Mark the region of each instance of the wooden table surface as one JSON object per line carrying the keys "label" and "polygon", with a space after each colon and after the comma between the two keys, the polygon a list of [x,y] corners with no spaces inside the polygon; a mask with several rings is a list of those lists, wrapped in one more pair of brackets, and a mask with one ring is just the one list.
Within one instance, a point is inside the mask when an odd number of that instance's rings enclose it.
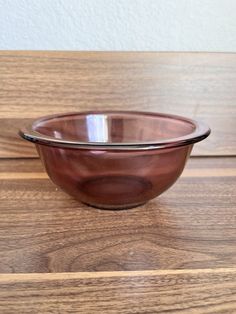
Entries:
{"label": "wooden table surface", "polygon": [[[236,87],[236,54],[204,53],[151,53],[59,52],[8,52],[0,51],[0,280],[0,313],[175,313],[236,313]],[[211,125],[212,133],[208,139],[196,145],[191,158],[178,182],[162,195],[143,206],[128,210],[118,211],[99,210],[82,205],[56,187],[48,178],[32,145],[18,138],[17,129],[23,124],[39,116],[53,113],[104,108],[115,109],[135,109],[174,113],[200,119]]]}

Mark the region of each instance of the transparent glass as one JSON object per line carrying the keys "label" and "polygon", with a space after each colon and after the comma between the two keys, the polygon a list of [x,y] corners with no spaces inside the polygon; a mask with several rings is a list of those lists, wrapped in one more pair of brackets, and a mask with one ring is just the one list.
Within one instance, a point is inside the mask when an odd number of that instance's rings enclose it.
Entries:
{"label": "transparent glass", "polygon": [[100,208],[116,209],[129,208],[142,204],[159,195],[171,186],[181,174],[192,149],[193,144],[204,139],[210,134],[210,130],[205,124],[186,118],[172,115],[155,113],[122,111],[106,111],[102,112],[88,112],[64,114],[44,117],[33,122],[33,124],[22,129],[19,133],[25,139],[35,143],[38,152],[48,174],[52,181],[66,192],[82,202]]}

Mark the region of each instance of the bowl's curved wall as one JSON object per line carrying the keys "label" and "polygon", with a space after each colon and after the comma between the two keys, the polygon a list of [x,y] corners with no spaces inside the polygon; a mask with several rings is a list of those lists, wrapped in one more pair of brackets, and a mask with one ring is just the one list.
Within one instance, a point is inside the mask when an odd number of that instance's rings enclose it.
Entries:
{"label": "bowl's curved wall", "polygon": [[186,161],[192,149],[192,145],[175,148],[149,151],[111,151],[91,150],[69,149],[59,148],[41,145],[37,145],[38,152],[52,181],[68,193],[77,199],[83,202],[94,206],[106,208],[126,208],[135,206],[144,203],[153,198],[159,195],[171,186],[177,179],[183,171]]}

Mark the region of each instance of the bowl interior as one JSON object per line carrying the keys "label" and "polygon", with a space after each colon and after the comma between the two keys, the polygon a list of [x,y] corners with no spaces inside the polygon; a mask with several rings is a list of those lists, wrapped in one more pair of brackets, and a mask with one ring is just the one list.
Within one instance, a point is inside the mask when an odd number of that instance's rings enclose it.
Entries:
{"label": "bowl interior", "polygon": [[41,134],[55,138],[70,141],[105,143],[142,143],[175,138],[188,135],[194,131],[197,127],[191,121],[172,116],[157,114],[140,113],[118,112],[106,112],[104,113],[89,113],[64,115],[46,118],[36,121],[33,125],[33,130]]}

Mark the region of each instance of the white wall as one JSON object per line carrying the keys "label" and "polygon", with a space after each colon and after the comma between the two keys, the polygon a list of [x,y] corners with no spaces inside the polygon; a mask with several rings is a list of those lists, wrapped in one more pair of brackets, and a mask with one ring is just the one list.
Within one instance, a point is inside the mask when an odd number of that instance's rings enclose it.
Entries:
{"label": "white wall", "polygon": [[0,0],[0,49],[73,50],[146,50],[169,51],[236,51],[236,0]]}

